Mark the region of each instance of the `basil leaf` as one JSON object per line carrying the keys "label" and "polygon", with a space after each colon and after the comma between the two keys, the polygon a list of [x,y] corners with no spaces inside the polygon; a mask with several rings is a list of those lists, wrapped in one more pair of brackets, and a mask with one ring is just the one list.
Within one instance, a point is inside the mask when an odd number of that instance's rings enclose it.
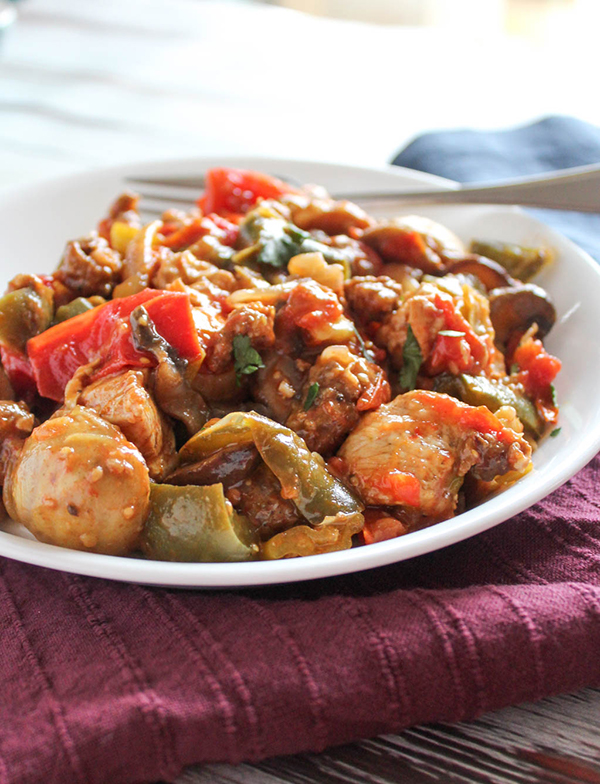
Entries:
{"label": "basil leaf", "polygon": [[249,213],[240,226],[240,236],[243,244],[249,252],[248,258],[255,263],[269,266],[275,268],[285,268],[292,257],[301,253],[321,251],[328,263],[338,262],[343,264],[347,257],[341,250],[330,247],[316,239],[308,232],[303,230],[279,217],[267,217],[258,213]]}
{"label": "basil leaf", "polygon": [[555,428],[550,434],[550,437],[554,438],[554,437],[558,436],[561,431],[562,428],[561,427],[557,427],[559,428]]}
{"label": "basil leaf", "polygon": [[305,411],[308,411],[315,401],[318,395],[319,391],[319,384],[316,382],[309,387],[305,401],[303,407]]}
{"label": "basil leaf", "polygon": [[423,359],[419,344],[409,323],[406,341],[403,348],[403,365],[400,371],[399,380],[401,387],[404,391],[409,391],[415,388],[417,376],[422,363]]}
{"label": "basil leaf", "polygon": [[250,338],[246,335],[236,335],[232,342],[234,358],[234,367],[238,384],[242,375],[248,375],[253,373],[264,366],[261,356],[251,345]]}

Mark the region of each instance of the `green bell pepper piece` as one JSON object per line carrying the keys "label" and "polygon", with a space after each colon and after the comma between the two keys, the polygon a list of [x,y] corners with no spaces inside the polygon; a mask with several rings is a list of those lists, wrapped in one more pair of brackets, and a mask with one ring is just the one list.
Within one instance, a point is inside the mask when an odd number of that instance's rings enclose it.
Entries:
{"label": "green bell pepper piece", "polygon": [[313,525],[318,525],[328,518],[336,518],[360,513],[363,507],[344,485],[327,470],[324,460],[319,454],[310,451],[303,440],[290,429],[255,412],[232,412],[213,425],[198,432],[181,448],[180,454],[184,462],[205,457],[227,446],[254,443],[264,461],[281,483],[284,497],[292,500],[301,514]]}
{"label": "green bell pepper piece", "polygon": [[39,291],[29,286],[9,292],[0,298],[0,345],[21,351],[25,351],[27,341],[45,330],[51,325],[53,312],[53,295],[51,290],[41,286]]}
{"label": "green bell pepper piece", "polygon": [[435,391],[451,395],[472,406],[486,406],[493,414],[502,406],[508,405],[513,407],[525,428],[538,438],[544,430],[544,425],[533,403],[521,392],[501,381],[493,381],[483,376],[473,376],[466,374],[455,376],[444,374],[437,377],[434,384]]}
{"label": "green bell pepper piece", "polygon": [[165,484],[153,484],[150,490],[150,510],[142,536],[142,551],[150,558],[157,560],[188,562],[218,562],[251,560],[259,554],[259,547],[243,517],[237,514],[225,498],[222,484],[206,486],[176,486]]}
{"label": "green bell pepper piece", "polygon": [[486,257],[495,261],[505,268],[510,275],[524,282],[528,282],[533,278],[548,264],[552,261],[553,255],[549,249],[541,247],[526,247],[511,243],[473,240],[470,247],[470,252]]}
{"label": "green bell pepper piece", "polygon": [[53,324],[57,324],[94,308],[106,301],[103,297],[91,297],[93,298],[78,297],[70,302],[57,308],[54,319]]}

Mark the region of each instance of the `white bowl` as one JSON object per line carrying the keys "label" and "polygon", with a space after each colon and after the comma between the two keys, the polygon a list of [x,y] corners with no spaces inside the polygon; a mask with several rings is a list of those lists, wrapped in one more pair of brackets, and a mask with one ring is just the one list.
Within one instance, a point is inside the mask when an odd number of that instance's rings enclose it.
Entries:
{"label": "white bowl", "polygon": [[[341,552],[272,562],[228,563],[171,563],[84,553],[35,542],[23,528],[10,522],[0,534],[0,555],[49,568],[131,582],[188,587],[234,587],[300,581],[362,570],[410,558],[447,546],[493,527],[537,502],[571,477],[600,450],[600,342],[598,338],[598,304],[600,300],[600,268],[589,256],[571,242],[516,208],[464,207],[418,208],[418,212],[440,220],[464,238],[498,239],[531,245],[546,244],[556,249],[557,261],[537,281],[551,293],[557,307],[558,321],[546,342],[550,351],[562,359],[563,367],[556,384],[561,411],[559,437],[545,440],[534,455],[534,470],[512,487],[478,507],[449,520],[394,540]],[[0,197],[0,274],[5,282],[20,271],[49,272],[55,267],[66,241],[92,229],[115,196],[125,188],[125,176],[179,176],[200,173],[214,165],[231,165],[287,175],[299,181],[323,184],[333,192],[453,187],[451,182],[397,167],[370,169],[322,163],[259,158],[217,159],[197,158],[99,170],[15,190]]]}

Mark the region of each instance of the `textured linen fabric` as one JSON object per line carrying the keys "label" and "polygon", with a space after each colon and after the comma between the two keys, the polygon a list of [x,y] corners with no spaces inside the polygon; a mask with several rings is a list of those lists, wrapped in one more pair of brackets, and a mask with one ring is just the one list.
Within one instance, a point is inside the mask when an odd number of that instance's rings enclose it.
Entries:
{"label": "textured linen fabric", "polygon": [[[115,784],[173,779],[185,764],[212,761],[251,761],[272,755],[306,751],[398,730],[419,722],[467,720],[491,709],[600,683],[600,464],[598,456],[570,482],[524,513],[487,532],[439,552],[367,572],[308,583],[249,590],[204,592],[156,589],[80,577],[0,559],[0,783]],[[527,129],[498,133],[433,133],[414,142],[396,161],[449,176],[482,179],[600,160],[600,132],[574,121],[551,119]],[[598,218],[563,215],[548,218],[600,256]]]}

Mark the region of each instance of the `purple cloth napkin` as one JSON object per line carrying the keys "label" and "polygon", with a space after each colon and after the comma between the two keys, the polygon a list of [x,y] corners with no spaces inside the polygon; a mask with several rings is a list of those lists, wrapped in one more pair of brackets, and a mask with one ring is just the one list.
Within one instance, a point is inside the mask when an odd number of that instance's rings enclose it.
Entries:
{"label": "purple cloth napkin", "polygon": [[[416,723],[468,719],[490,709],[600,683],[600,460],[598,456],[570,482],[518,517],[472,539],[411,561],[339,578],[255,590],[208,592],[153,589],[70,575],[0,559],[0,611],[3,625],[0,652],[0,784],[93,784],[171,781],[186,764],[213,761],[252,761],[273,755],[306,751],[398,730]],[[466,135],[469,150],[481,149],[489,134]]]}

